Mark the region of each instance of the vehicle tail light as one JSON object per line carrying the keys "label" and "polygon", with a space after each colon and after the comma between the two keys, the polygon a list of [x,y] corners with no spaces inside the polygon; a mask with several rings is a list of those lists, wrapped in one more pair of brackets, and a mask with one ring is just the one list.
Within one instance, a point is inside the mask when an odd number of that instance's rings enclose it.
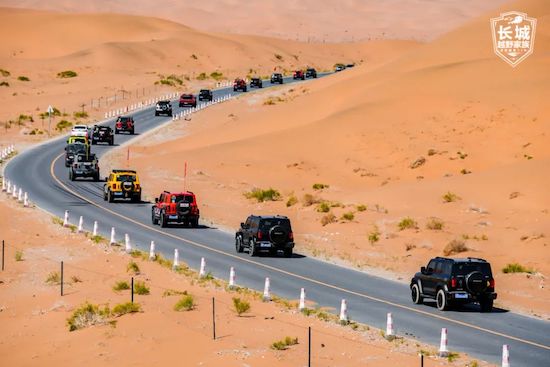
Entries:
{"label": "vehicle tail light", "polygon": [[289,239],[292,240],[294,239],[292,230],[289,234]]}
{"label": "vehicle tail light", "polygon": [[257,235],[258,239],[262,239],[262,233],[260,230],[258,233],[258,237]]}
{"label": "vehicle tail light", "polygon": [[456,288],[457,286],[457,279],[453,277],[452,279],[451,277],[451,286],[452,288]]}
{"label": "vehicle tail light", "polygon": [[495,286],[495,280],[493,279],[492,278],[489,282],[489,287],[494,288]]}

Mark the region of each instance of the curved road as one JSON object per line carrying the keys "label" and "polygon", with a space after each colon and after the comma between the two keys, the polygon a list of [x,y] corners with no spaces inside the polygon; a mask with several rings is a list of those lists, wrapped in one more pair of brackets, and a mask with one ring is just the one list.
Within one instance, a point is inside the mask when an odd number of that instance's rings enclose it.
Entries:
{"label": "curved road", "polygon": [[[157,251],[172,259],[174,248],[179,248],[180,259],[196,270],[199,266],[201,257],[207,258],[207,269],[217,277],[227,279],[230,266],[235,266],[239,285],[262,291],[266,275],[270,277],[272,293],[286,298],[298,299],[301,286],[306,289],[307,299],[338,311],[342,297],[347,300],[350,317],[354,320],[385,329],[386,313],[392,312],[398,335],[408,335],[430,344],[439,345],[440,329],[445,326],[448,330],[449,348],[454,351],[465,352],[480,359],[500,364],[502,345],[509,344],[512,366],[549,366],[550,356],[550,323],[498,309],[488,314],[480,314],[476,306],[454,311],[440,312],[432,305],[413,305],[407,285],[299,255],[289,259],[281,257],[254,257],[234,252],[234,235],[204,226],[196,229],[186,228],[161,228],[150,223],[150,203],[107,203],[102,200],[102,183],[69,181],[63,158],[66,137],[61,137],[31,149],[13,158],[5,169],[5,176],[19,187],[23,187],[38,206],[61,218],[65,210],[69,210],[72,224],[81,214],[85,220],[85,227],[91,230],[92,221],[97,220],[101,234],[109,239],[110,229],[114,225],[119,240],[129,232],[133,246],[148,251],[150,241],[155,240]],[[131,113],[136,121],[136,134],[142,133],[168,122],[170,118],[154,116],[153,107]],[[214,91],[215,97],[236,93],[230,87]],[[92,150],[100,156],[113,147],[94,145]],[[116,145],[123,144],[134,137],[122,134],[115,137]],[[182,111],[173,102],[174,112]],[[113,119],[103,123],[113,126]],[[293,82],[291,78],[285,78],[285,83]],[[264,82],[266,88],[271,84]],[[181,119],[177,123],[186,123]]]}

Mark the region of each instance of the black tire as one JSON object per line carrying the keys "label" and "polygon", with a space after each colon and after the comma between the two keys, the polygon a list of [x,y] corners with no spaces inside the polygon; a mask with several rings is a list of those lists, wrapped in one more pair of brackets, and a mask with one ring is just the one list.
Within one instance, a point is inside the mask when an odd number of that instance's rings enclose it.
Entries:
{"label": "black tire", "polygon": [[153,225],[157,225],[159,224],[159,220],[155,217],[154,213],[154,209],[152,209],[151,214],[152,223]]}
{"label": "black tire", "polygon": [[160,115],[156,112],[155,111],[155,116],[159,116]]}
{"label": "black tire", "polygon": [[107,193],[105,192],[105,188],[103,191],[103,200],[106,201],[107,201]]}
{"label": "black tire", "polygon": [[439,289],[437,292],[436,297],[436,302],[437,308],[441,311],[445,311],[449,309],[449,303],[443,289]]}
{"label": "black tire", "polygon": [[94,145],[96,145],[98,143],[94,140],[92,140],[91,144]]}
{"label": "black tire", "polygon": [[137,203],[141,203],[141,193],[137,194],[133,196],[133,201]]}
{"label": "black tire", "polygon": [[255,240],[253,239],[251,239],[249,245],[249,256],[252,257],[257,256],[258,252],[256,248]]}
{"label": "black tire", "polygon": [[134,135],[134,129],[132,129],[131,131],[130,129],[130,134],[133,135]]}
{"label": "black tire", "polygon": [[95,182],[99,182],[100,180],[100,176],[99,172],[95,174],[93,178]]}
{"label": "black tire", "polygon": [[111,203],[114,201],[114,197],[111,191],[109,189],[107,193],[108,197],[108,202]]}
{"label": "black tire", "polygon": [[492,312],[494,300],[492,299],[483,299],[479,302],[480,304],[481,312]]}
{"label": "black tire", "polygon": [[165,212],[161,212],[160,219],[159,217],[160,225],[162,228],[166,228],[167,226],[167,219],[164,213]]}
{"label": "black tire", "polygon": [[69,170],[69,177],[70,181],[74,181],[74,175],[72,170],[73,169]]}
{"label": "black tire", "polygon": [[246,86],[243,90],[243,92],[247,92],[247,88]]}
{"label": "black tire", "polygon": [[413,303],[418,304],[422,304],[423,302],[423,298],[421,295],[420,289],[417,283],[416,283],[411,286],[411,296]]}
{"label": "black tire", "polygon": [[235,242],[236,252],[238,253],[242,253],[243,251],[242,238],[239,236],[237,236]]}
{"label": "black tire", "polygon": [[198,228],[199,226],[199,219],[198,217],[193,219],[190,222],[192,228]]}
{"label": "black tire", "polygon": [[291,249],[285,249],[284,252],[284,257],[289,258],[291,258],[293,253],[293,249],[289,248]]}
{"label": "black tire", "polygon": [[109,142],[110,147],[111,146],[114,145],[114,141],[112,138]]}
{"label": "black tire", "polygon": [[115,134],[119,134],[119,130],[117,129],[115,129]]}

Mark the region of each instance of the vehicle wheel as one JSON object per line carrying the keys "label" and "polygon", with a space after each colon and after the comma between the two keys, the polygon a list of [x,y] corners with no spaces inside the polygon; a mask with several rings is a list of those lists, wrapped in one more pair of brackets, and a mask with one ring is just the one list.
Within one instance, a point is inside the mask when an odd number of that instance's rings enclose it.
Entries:
{"label": "vehicle wheel", "polygon": [[439,289],[436,296],[436,301],[437,307],[440,311],[444,311],[449,309],[449,305],[444,291],[443,289]]}
{"label": "vehicle wheel", "polygon": [[94,145],[96,145],[98,143],[94,140],[92,140],[91,144]]}
{"label": "vehicle wheel", "polygon": [[159,116],[159,114],[155,112],[155,116]]}
{"label": "vehicle wheel", "polygon": [[167,226],[167,218],[166,218],[164,213],[161,213],[160,217],[159,221],[160,219],[160,225],[162,228],[166,228]]}
{"label": "vehicle wheel", "polygon": [[480,300],[481,313],[482,312],[492,312],[493,306],[493,299],[483,299],[485,300]]}
{"label": "vehicle wheel", "polygon": [[255,240],[253,239],[250,240],[249,249],[249,256],[252,257],[256,256],[258,252],[256,248]]}
{"label": "vehicle wheel", "polygon": [[114,143],[114,140],[110,140],[109,144],[111,147]]}
{"label": "vehicle wheel", "polygon": [[293,249],[285,249],[284,252],[284,257],[289,258],[291,258],[293,253]]}
{"label": "vehicle wheel", "polygon": [[239,236],[237,236],[235,242],[236,252],[238,253],[242,253],[243,251],[242,238]]}
{"label": "vehicle wheel", "polygon": [[133,201],[139,203],[141,202],[141,194],[136,194],[135,196],[134,194]]}
{"label": "vehicle wheel", "polygon": [[94,180],[95,182],[99,182],[100,181],[100,177],[99,172],[98,173],[94,175]]}
{"label": "vehicle wheel", "polygon": [[243,90],[243,92],[247,92],[247,88],[245,87]]}
{"label": "vehicle wheel", "polygon": [[130,134],[133,135],[134,135],[134,129],[132,129],[131,131],[130,129]]}
{"label": "vehicle wheel", "polygon": [[151,213],[152,224],[154,225],[158,225],[159,224],[159,220],[155,217],[154,212],[154,210],[152,210]]}
{"label": "vehicle wheel", "polygon": [[74,175],[72,170],[70,170],[69,173],[69,177],[70,181],[74,181]]}
{"label": "vehicle wheel", "polygon": [[194,228],[198,228],[199,224],[199,218],[195,218],[190,221],[190,224],[193,229]]}
{"label": "vehicle wheel", "polygon": [[107,193],[108,197],[108,202],[111,203],[114,201],[114,197],[111,191],[109,189]]}
{"label": "vehicle wheel", "polygon": [[422,304],[423,302],[423,298],[421,295],[419,287],[417,283],[416,283],[412,285],[411,290],[411,295],[413,303],[418,304]]}

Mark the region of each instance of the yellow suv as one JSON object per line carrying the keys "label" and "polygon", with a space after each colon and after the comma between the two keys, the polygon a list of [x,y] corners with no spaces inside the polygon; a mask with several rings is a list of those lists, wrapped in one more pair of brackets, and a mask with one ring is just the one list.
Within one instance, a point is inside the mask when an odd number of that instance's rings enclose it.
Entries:
{"label": "yellow suv", "polygon": [[103,197],[105,201],[113,202],[116,199],[130,199],[134,202],[141,202],[141,186],[136,171],[123,169],[113,169],[109,176],[105,179],[106,183],[104,186],[104,190]]}

